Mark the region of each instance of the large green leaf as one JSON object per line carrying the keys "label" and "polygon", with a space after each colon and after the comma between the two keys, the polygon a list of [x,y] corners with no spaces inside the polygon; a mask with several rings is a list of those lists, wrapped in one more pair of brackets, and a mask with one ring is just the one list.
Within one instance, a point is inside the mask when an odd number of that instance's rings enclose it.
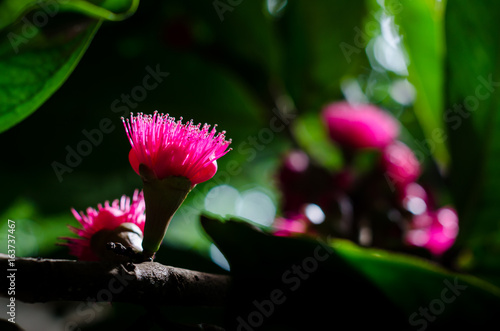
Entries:
{"label": "large green leaf", "polygon": [[459,238],[461,242],[466,241],[468,246],[472,248],[475,267],[499,270],[498,255],[500,251],[500,225],[498,221],[500,213],[499,195],[500,175],[498,168],[500,161],[500,118],[498,114],[500,106],[500,68],[498,64],[500,56],[500,47],[498,41],[497,29],[500,18],[500,3],[494,1],[470,2],[457,0],[448,2],[446,13],[446,45],[447,49],[446,70],[448,74],[446,84],[446,111],[444,117],[448,130],[452,164],[451,183],[461,222],[461,232]]}
{"label": "large green leaf", "polygon": [[256,322],[251,310],[264,313],[263,306],[269,311],[270,301],[274,299],[273,310],[262,322],[269,330],[285,326],[289,329],[312,329],[319,326],[339,329],[383,326],[385,330],[414,330],[424,326],[431,330],[455,327],[477,327],[495,321],[494,312],[500,308],[500,289],[480,279],[447,271],[425,260],[379,250],[365,249],[345,241],[333,241],[330,246],[308,238],[288,238],[272,236],[257,229],[244,222],[233,220],[223,222],[206,216],[201,218],[204,228],[228,259],[234,281],[234,295],[229,303],[233,313],[227,323],[241,323],[241,317],[248,322]]}
{"label": "large green leaf", "polygon": [[0,132],[4,131],[15,125],[33,112],[59,88],[73,70],[86,50],[92,38],[100,25],[100,21],[85,21],[71,24],[72,33],[67,30],[61,30],[54,36],[46,37],[37,28],[31,38],[24,32],[25,27],[20,23],[14,28],[8,31],[2,36],[0,47],[0,91]]}
{"label": "large green leaf", "polygon": [[347,260],[371,280],[409,316],[414,313],[421,307],[432,306],[432,302],[439,299],[445,301],[442,296],[453,296],[449,293],[444,295],[443,291],[447,288],[446,292],[456,290],[456,301],[452,307],[446,307],[440,318],[444,319],[440,325],[446,325],[455,319],[457,314],[462,314],[463,322],[473,324],[476,319],[481,319],[483,314],[487,315],[496,307],[500,306],[500,288],[478,278],[467,275],[450,272],[426,260],[406,255],[391,253],[383,250],[362,248],[347,241],[333,241],[332,246],[336,252]]}
{"label": "large green leaf", "polygon": [[[15,1],[5,0],[0,3],[0,28],[1,32],[0,51],[0,71],[2,75],[0,79],[0,133],[15,125],[33,112],[49,98],[66,80],[80,60],[101,23],[101,19],[108,20],[122,20],[133,14],[137,8],[139,0],[116,0],[94,1],[100,5],[87,1]],[[58,14],[70,11],[79,13],[99,19],[94,20]],[[73,19],[68,23],[68,18]]]}
{"label": "large green leaf", "polygon": [[444,134],[444,127],[442,119],[444,108],[443,92],[444,76],[444,24],[443,15],[444,3],[431,0],[421,1],[403,0],[386,0],[387,12],[395,16],[395,22],[400,26],[409,59],[408,80],[416,87],[417,95],[414,105],[415,114],[427,139],[428,144],[425,151],[426,155],[433,156],[442,169],[449,164],[449,156],[445,140],[441,138]]}

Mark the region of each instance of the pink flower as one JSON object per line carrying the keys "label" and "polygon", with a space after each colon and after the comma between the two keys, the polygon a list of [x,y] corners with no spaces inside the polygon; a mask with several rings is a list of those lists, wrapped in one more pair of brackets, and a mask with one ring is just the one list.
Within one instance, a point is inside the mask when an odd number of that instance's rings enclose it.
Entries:
{"label": "pink flower", "polygon": [[225,131],[220,132],[216,135],[216,125],[210,131],[210,125],[194,125],[192,121],[182,124],[182,118],[178,121],[168,115],[159,114],[156,110],[153,115],[144,115],[140,113],[136,116],[132,115],[130,119],[124,120],[124,126],[132,148],[129,154],[129,160],[134,171],[140,175],[139,164],[145,165],[159,180],[171,176],[181,176],[189,179],[193,186],[197,184],[208,180],[214,176],[217,170],[217,160],[228,152],[228,145],[232,142],[225,140]]}
{"label": "pink flower", "polygon": [[129,160],[132,167],[142,178],[147,217],[142,244],[144,260],[152,260],[159,249],[169,224],[173,216],[195,185],[208,180],[214,176],[217,170],[217,160],[229,151],[228,147],[232,140],[225,140],[225,130],[216,134],[216,125],[211,130],[209,125],[194,125],[192,121],[182,124],[182,118],[178,121],[168,115],[159,114],[156,110],[153,115],[145,115],[141,113],[126,120],[122,119],[132,148],[129,154]]}
{"label": "pink flower", "polygon": [[120,200],[116,199],[111,204],[107,200],[104,205],[98,204],[98,210],[90,207],[86,209],[86,214],[82,212],[78,213],[75,209],[72,209],[72,213],[83,228],[78,228],[71,226],[67,227],[81,238],[76,238],[62,237],[68,242],[63,244],[69,247],[70,254],[76,256],[79,260],[96,261],[100,259],[99,255],[92,245],[93,237],[102,230],[115,230],[126,223],[133,224],[132,227],[128,227],[126,231],[136,231],[142,238],[145,222],[145,205],[142,191],[135,190],[132,200],[128,197],[123,195]]}
{"label": "pink flower", "polygon": [[419,215],[424,213],[430,208],[429,203],[430,204],[428,195],[424,188],[417,183],[413,182],[408,184],[403,188],[399,194],[399,198],[402,206],[404,208],[411,213],[415,215]]}
{"label": "pink flower", "polygon": [[427,248],[433,255],[441,255],[452,246],[457,236],[459,227],[458,220],[458,216],[455,210],[449,207],[443,207],[436,211],[415,216],[412,222],[411,227],[406,236],[407,242],[412,245]]}
{"label": "pink flower", "polygon": [[388,176],[394,183],[398,187],[404,187],[405,185],[414,181],[420,176],[420,165],[412,150],[407,146],[401,142],[398,141],[384,148],[382,155],[382,165]]}
{"label": "pink flower", "polygon": [[306,233],[308,225],[305,216],[299,215],[298,216],[289,218],[285,218],[279,217],[275,219],[273,226],[273,234],[277,236],[289,237],[294,235]]}
{"label": "pink flower", "polygon": [[399,124],[390,114],[373,105],[367,104],[352,104],[344,101],[329,104],[322,110],[322,116],[328,128],[329,132],[331,138],[342,146],[354,149],[367,148],[373,148],[380,149],[391,143],[399,135]]}
{"label": "pink flower", "polygon": [[303,173],[308,169],[310,161],[306,153],[300,150],[292,150],[285,156],[283,164],[284,168],[288,170],[288,172],[297,173]]}

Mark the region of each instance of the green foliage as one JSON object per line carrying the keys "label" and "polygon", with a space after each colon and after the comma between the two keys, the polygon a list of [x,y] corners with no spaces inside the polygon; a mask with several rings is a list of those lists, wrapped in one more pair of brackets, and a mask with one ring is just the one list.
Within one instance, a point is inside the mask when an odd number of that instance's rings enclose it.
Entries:
{"label": "green foliage", "polygon": [[[475,277],[452,273],[418,258],[371,249],[362,248],[349,242],[333,240],[328,247],[325,243],[306,238],[286,238],[269,235],[243,221],[233,219],[222,221],[203,215],[202,225],[227,258],[231,266],[235,285],[233,299],[229,304],[233,309],[231,316],[249,316],[255,307],[251,307],[252,298],[260,302],[269,298],[271,291],[278,289],[287,299],[275,308],[277,313],[264,322],[267,331],[286,325],[287,329],[300,330],[307,326],[320,326],[329,323],[336,326],[366,327],[383,324],[385,330],[407,330],[420,326],[425,319],[420,313],[422,307],[435,312],[435,302],[440,301],[444,308],[440,313],[432,315],[432,321],[426,321],[432,331],[445,327],[470,327],[485,326],[495,321],[494,313],[500,306],[500,289]],[[319,297],[327,298],[321,304]],[[364,316],[361,320],[360,313]]]}
{"label": "green foliage", "polygon": [[469,266],[482,274],[487,274],[491,277],[498,274],[500,270],[497,257],[500,250],[500,227],[498,221],[500,206],[498,202],[500,179],[498,168],[500,153],[500,118],[498,114],[500,103],[500,93],[498,89],[500,78],[498,63],[500,52],[495,31],[500,17],[497,10],[499,3],[492,1],[476,3],[472,7],[464,1],[450,1],[447,6],[446,15],[447,54],[446,63],[447,76],[445,93],[446,97],[446,111],[445,122],[448,128],[450,150],[452,158],[450,184],[460,213],[462,230],[460,238],[465,246],[471,249],[473,260]]}
{"label": "green foliage", "polygon": [[[11,31],[7,32],[7,37],[2,38],[3,43],[0,47],[0,69],[2,73],[0,80],[0,105],[0,131],[4,131],[21,121],[37,109],[61,86],[78,63],[98,28],[101,22],[87,21],[71,28],[79,28],[83,31],[73,36],[62,35],[56,36],[54,40],[40,41],[40,45],[33,45],[29,48],[19,46],[28,40],[21,34]],[[43,38],[37,30],[35,38],[39,39]],[[16,31],[20,32],[24,27],[19,27]],[[33,43],[39,42],[34,39]]]}
{"label": "green foliage", "polygon": [[409,59],[408,69],[409,73],[408,79],[415,86],[418,96],[414,105],[415,114],[424,132],[426,138],[433,142],[434,147],[425,152],[428,156],[433,155],[441,168],[445,169],[449,163],[449,157],[446,142],[436,138],[444,129],[442,118],[444,103],[443,89],[444,73],[443,67],[445,47],[444,42],[443,19],[444,3],[434,1],[386,0],[387,10],[395,16],[396,23],[400,26]]}
{"label": "green foliage", "polygon": [[327,168],[334,169],[340,169],[342,162],[338,148],[332,144],[328,136],[328,134],[324,124],[321,120],[317,113],[311,113],[298,118],[294,123],[293,129],[299,146],[315,159]]}
{"label": "green foliage", "polygon": [[121,20],[127,18],[135,12],[139,4],[139,0],[95,0],[91,1],[79,0],[68,1],[54,0],[4,0],[0,2],[0,30],[1,30],[22,19],[25,24],[27,21],[22,17],[28,13],[33,12],[35,20],[30,22],[38,27],[43,27],[40,25],[45,25],[45,16],[53,17],[60,12],[78,12],[96,18],[108,20]]}
{"label": "green foliage", "polygon": [[[104,5],[117,10],[127,8],[125,13],[118,15],[111,12],[104,7],[99,7],[87,1],[7,1],[0,2],[0,34],[1,38],[0,49],[0,70],[2,74],[0,81],[0,132],[5,131],[25,118],[37,109],[65,82],[80,60],[101,24],[101,19],[114,20],[124,19],[135,11],[138,5],[138,0],[132,1],[105,1]],[[57,14],[69,11],[86,14],[99,20],[80,19],[62,23]]]}

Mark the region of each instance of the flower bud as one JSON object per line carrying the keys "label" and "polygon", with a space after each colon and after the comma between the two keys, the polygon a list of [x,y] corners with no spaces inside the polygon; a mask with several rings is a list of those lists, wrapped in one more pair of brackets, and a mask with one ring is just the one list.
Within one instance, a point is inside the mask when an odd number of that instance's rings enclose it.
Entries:
{"label": "flower bud", "polygon": [[420,174],[420,165],[412,150],[402,142],[398,141],[384,148],[381,159],[382,167],[389,178],[397,188],[404,188],[407,184],[416,180]]}
{"label": "flower bud", "polygon": [[433,255],[441,255],[453,245],[458,234],[459,225],[458,222],[458,216],[455,210],[450,207],[443,207],[436,211],[427,213],[421,215],[415,216],[412,222],[411,227],[407,234],[406,239],[409,244],[427,248]]}
{"label": "flower bud", "polygon": [[367,104],[351,104],[347,102],[337,102],[326,105],[322,112],[323,119],[327,126],[331,139],[338,143],[342,147],[350,149],[359,149],[368,148],[381,149],[393,142],[399,133],[399,125],[395,118],[386,112],[373,105]]}

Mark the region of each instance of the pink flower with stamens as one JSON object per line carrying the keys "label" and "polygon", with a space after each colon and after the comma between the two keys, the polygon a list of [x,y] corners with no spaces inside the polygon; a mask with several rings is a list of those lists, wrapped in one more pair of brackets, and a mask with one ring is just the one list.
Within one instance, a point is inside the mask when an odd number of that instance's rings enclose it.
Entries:
{"label": "pink flower with stamens", "polygon": [[157,179],[162,179],[172,176],[181,176],[189,179],[193,186],[197,184],[208,180],[214,176],[217,170],[217,160],[229,151],[228,146],[232,140],[225,140],[225,130],[216,134],[216,124],[210,130],[210,124],[194,125],[192,120],[183,125],[182,118],[178,121],[168,115],[159,114],[156,110],[153,115],[144,115],[140,113],[136,116],[131,115],[130,119],[123,120],[126,132],[132,148],[129,154],[129,161],[135,172],[141,175],[139,169],[141,163],[153,172]]}
{"label": "pink flower with stamens", "polygon": [[[70,254],[77,257],[79,260],[94,261],[100,260],[100,256],[96,251],[92,244],[95,240],[96,235],[103,230],[114,231],[125,224],[130,225],[123,228],[122,231],[135,232],[142,240],[142,234],[144,230],[145,220],[145,205],[143,191],[135,190],[132,200],[124,194],[119,200],[117,199],[110,204],[107,200],[104,205],[98,204],[97,210],[91,207],[87,208],[86,213],[82,212],[78,213],[75,209],[71,210],[77,221],[81,224],[82,228],[72,226],[67,227],[81,238],[61,237],[68,242],[61,244],[68,246]],[[104,251],[106,247],[97,248]]]}

